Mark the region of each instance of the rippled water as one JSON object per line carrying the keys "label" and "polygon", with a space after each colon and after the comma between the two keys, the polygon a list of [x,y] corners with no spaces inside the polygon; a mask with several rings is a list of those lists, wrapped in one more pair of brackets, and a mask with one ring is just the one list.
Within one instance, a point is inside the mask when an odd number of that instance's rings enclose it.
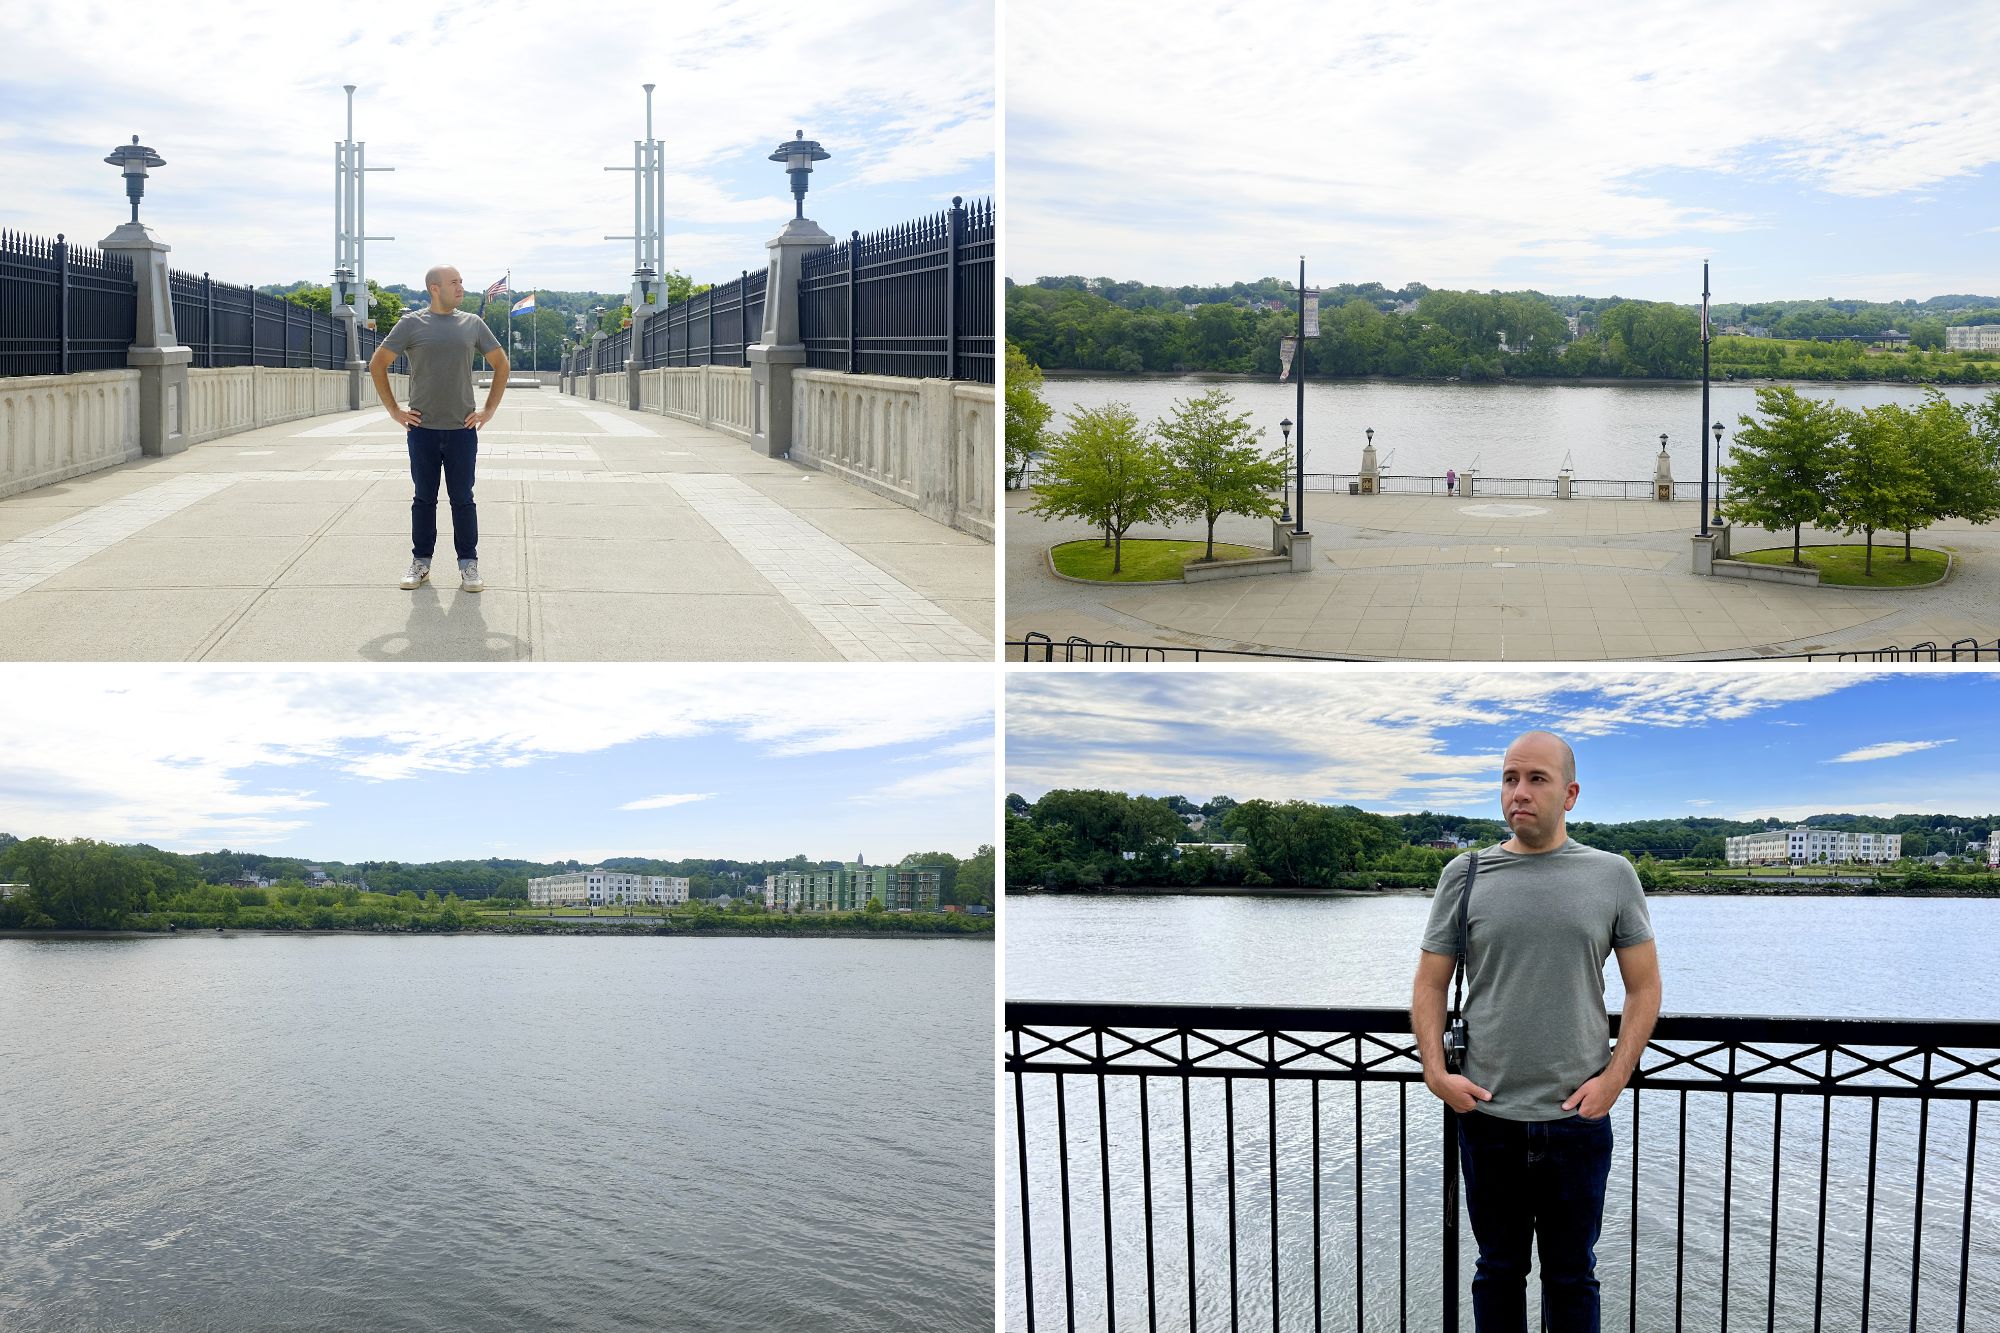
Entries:
{"label": "rippled water", "polygon": [[[1702,420],[1699,385],[1447,384],[1388,381],[1312,382],[1306,388],[1307,471],[1354,474],[1360,467],[1365,428],[1374,428],[1378,458],[1386,470],[1402,475],[1436,475],[1473,468],[1490,477],[1555,478],[1568,458],[1578,479],[1646,480],[1652,477],[1663,432],[1676,480],[1700,479]],[[1057,429],[1072,408],[1123,400],[1146,422],[1169,415],[1175,402],[1221,387],[1233,396],[1237,412],[1250,412],[1268,447],[1283,443],[1278,421],[1297,416],[1296,384],[1196,376],[1098,377],[1048,377],[1043,390]],[[1799,393],[1856,408],[1890,402],[1916,403],[1924,396],[1920,385],[1800,383]],[[1709,420],[1725,424],[1724,456],[1740,415],[1755,413],[1754,389],[1747,384],[1712,385]],[[1981,401],[1991,389],[1953,386],[1944,390],[1953,402]]]}
{"label": "rippled water", "polygon": [[992,1303],[992,946],[968,941],[390,938],[335,936],[0,942],[0,1327],[13,1329],[969,1329],[990,1327]]}
{"label": "rippled water", "polygon": [[[1865,1270],[1872,1327],[1908,1329],[1914,1279],[1920,1330],[1955,1328],[1961,1245],[1969,1247],[1967,1329],[2000,1329],[2000,1125],[1990,1106],[1977,1136],[1971,1231],[1964,1227],[1969,1118],[1965,1103],[1936,1103],[1922,1119],[1914,1102],[1884,1099],[1878,1112],[1872,1232],[1868,1201],[1871,1104],[1810,1096],[1785,1097],[1781,1140],[1770,1095],[1689,1094],[1685,1155],[1680,1152],[1680,1095],[1653,1091],[1642,1100],[1635,1211],[1632,1094],[1613,1111],[1615,1151],[1599,1265],[1609,1326],[1658,1330],[1719,1327],[1725,1289],[1731,1327],[1799,1330],[1835,1330],[1860,1328]],[[1271,1327],[1271,1136],[1276,1135],[1280,1304],[1285,1328],[1312,1326],[1314,1093],[1304,1084],[1193,1080],[1152,1079],[1143,1117],[1135,1078],[1097,1080],[1070,1075],[1060,1108],[1052,1076],[1035,1076],[1024,1086],[1037,1318],[1054,1328],[1065,1316],[1062,1171],[1070,1175],[1073,1292],[1080,1326],[1100,1326],[1111,1303],[1122,1326],[1144,1327],[1150,1299],[1162,1327],[1187,1328],[1191,1303],[1201,1327]],[[1029,895],[1007,900],[1007,995],[1019,999],[1382,1006],[1406,1006],[1428,898],[1119,898]],[[1665,1012],[2000,1019],[2000,903],[1965,900],[1662,898],[1651,901],[1665,979]],[[1358,1118],[1352,1081],[1319,1084],[1322,1306],[1328,1327],[1354,1327],[1358,1287],[1369,1328],[1395,1328],[1405,1277],[1411,1329],[1436,1329],[1441,1296],[1439,1104],[1421,1088],[1364,1084]],[[1026,1303],[1015,1115],[1006,1119],[1009,1327],[1023,1327]],[[1819,1272],[1821,1133],[1828,1141],[1824,1273]],[[1108,1178],[1116,1284],[1107,1291],[1103,1208]],[[1475,1243],[1462,1223],[1461,1300],[1467,1303]],[[1919,1135],[1925,1136],[1922,1228],[1916,1222]],[[1615,965],[1607,967],[1607,1001],[1614,1011],[1623,997]],[[1192,1302],[1187,1278],[1190,1217],[1196,1252]],[[1156,1277],[1145,1283],[1149,1210]],[[1067,1130],[1068,1162],[1056,1153],[1059,1116]]]}

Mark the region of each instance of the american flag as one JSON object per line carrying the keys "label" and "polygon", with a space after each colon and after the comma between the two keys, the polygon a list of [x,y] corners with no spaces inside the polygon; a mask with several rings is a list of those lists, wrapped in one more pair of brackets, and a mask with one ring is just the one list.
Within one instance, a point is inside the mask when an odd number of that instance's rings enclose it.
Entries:
{"label": "american flag", "polygon": [[509,292],[509,276],[504,276],[485,291],[484,299],[489,301]]}

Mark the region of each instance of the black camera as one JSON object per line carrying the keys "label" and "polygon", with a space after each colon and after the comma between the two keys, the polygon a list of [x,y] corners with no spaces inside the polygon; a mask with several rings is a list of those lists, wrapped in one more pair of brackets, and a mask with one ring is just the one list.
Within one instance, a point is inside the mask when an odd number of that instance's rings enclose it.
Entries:
{"label": "black camera", "polygon": [[1453,1074],[1463,1074],[1467,1040],[1466,1024],[1462,1018],[1454,1018],[1448,1025],[1442,1037],[1443,1054],[1446,1071]]}

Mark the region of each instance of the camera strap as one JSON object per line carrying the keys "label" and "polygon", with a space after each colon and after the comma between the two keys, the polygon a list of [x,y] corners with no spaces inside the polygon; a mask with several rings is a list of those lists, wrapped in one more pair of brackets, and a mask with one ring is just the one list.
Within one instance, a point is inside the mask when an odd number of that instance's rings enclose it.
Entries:
{"label": "camera strap", "polygon": [[1467,875],[1460,896],[1457,926],[1457,951],[1455,957],[1451,1017],[1455,1019],[1462,1011],[1462,982],[1467,969],[1468,949],[1467,915],[1469,899],[1478,870],[1479,862],[1478,850],[1469,851]]}

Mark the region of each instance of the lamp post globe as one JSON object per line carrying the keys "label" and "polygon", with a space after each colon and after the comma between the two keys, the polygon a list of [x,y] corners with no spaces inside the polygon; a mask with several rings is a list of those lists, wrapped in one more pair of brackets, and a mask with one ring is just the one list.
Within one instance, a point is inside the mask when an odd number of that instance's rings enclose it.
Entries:
{"label": "lamp post globe", "polygon": [[1718,513],[1720,504],[1721,474],[1720,470],[1722,463],[1721,450],[1724,431],[1723,423],[1717,419],[1712,425],[1711,429],[1714,440],[1715,454],[1715,473],[1717,493]]}
{"label": "lamp post globe", "polygon": [[803,199],[808,187],[808,178],[813,169],[813,163],[830,158],[831,154],[816,141],[805,140],[802,130],[795,130],[794,140],[779,145],[769,156],[769,160],[785,164],[795,202],[795,219],[802,218]]}
{"label": "lamp post globe", "polygon": [[125,178],[126,189],[132,210],[131,223],[137,224],[139,203],[144,191],[148,169],[166,165],[165,161],[152,148],[140,145],[136,133],[128,145],[119,145],[103,160],[108,164],[119,167]]}

